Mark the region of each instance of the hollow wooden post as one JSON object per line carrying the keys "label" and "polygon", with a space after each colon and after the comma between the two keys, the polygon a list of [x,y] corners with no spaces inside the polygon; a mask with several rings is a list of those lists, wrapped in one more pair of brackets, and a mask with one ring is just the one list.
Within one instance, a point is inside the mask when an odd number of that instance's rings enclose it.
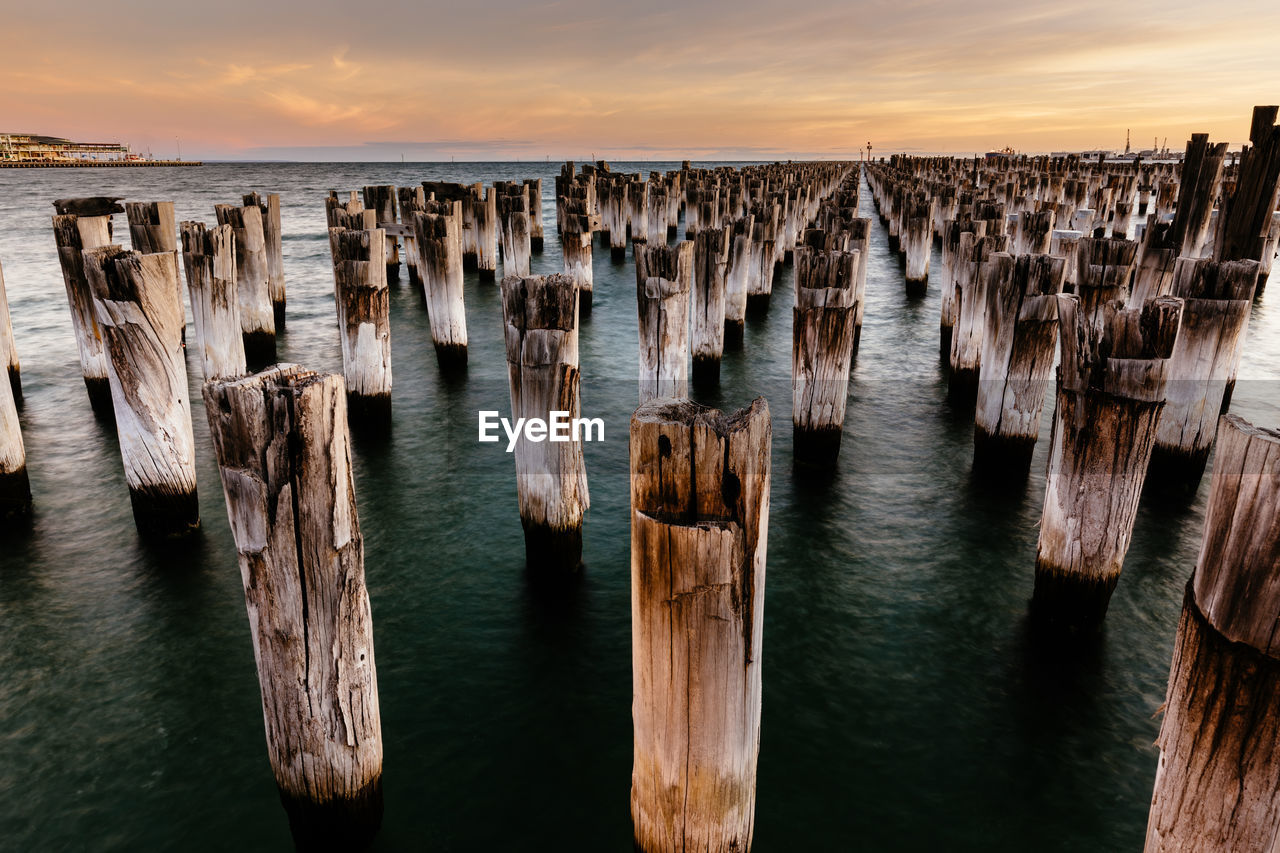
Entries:
{"label": "hollow wooden post", "polygon": [[286,294],[284,273],[280,197],[275,193],[268,194],[264,201],[259,193],[255,192],[243,196],[245,206],[254,205],[258,206],[262,216],[269,294],[272,303],[275,327],[277,331],[284,329],[286,320]]}
{"label": "hollow wooden post", "polygon": [[389,291],[385,276],[386,264],[383,256],[386,246],[384,229],[360,230],[331,228],[329,234],[334,266],[337,315],[341,338],[347,406],[353,420],[366,420],[374,424],[385,424],[390,420],[392,381],[389,323]]}
{"label": "hollow wooden post", "polygon": [[655,400],[641,406],[632,417],[630,437],[631,495],[631,582],[634,750],[631,802],[635,849],[644,853],[676,851],[750,851],[752,842],[760,729],[762,632],[769,506],[771,430],[768,405],[760,397],[746,409],[727,416],[682,400]]}
{"label": "hollow wooden post", "polygon": [[798,462],[820,465],[830,465],[838,456],[845,414],[855,326],[858,257],[856,252],[821,251],[802,246],[795,252],[795,303],[793,309],[792,383],[794,453]]}
{"label": "hollow wooden post", "polygon": [[1018,477],[1026,475],[1039,431],[1044,398],[1049,384],[1058,335],[1058,295],[1062,291],[1065,259],[1043,254],[1014,256],[1002,252],[991,256],[987,289],[986,323],[975,413],[975,469]]}
{"label": "hollow wooden post", "polygon": [[[563,275],[524,277],[507,276],[501,283],[512,418],[537,418],[551,424],[553,412],[572,420],[581,416],[578,350],[578,293],[573,279]],[[576,571],[581,563],[583,517],[589,506],[589,494],[581,441],[533,441],[523,432],[515,444],[518,504],[524,531],[527,566],[532,570],[559,573]]]}
{"label": "hollow wooden post", "polygon": [[708,226],[697,232],[693,240],[692,313],[692,375],[695,382],[717,382],[724,346],[725,308],[725,280],[729,254],[729,235],[726,229]]}
{"label": "hollow wooden post", "polygon": [[[96,215],[57,214],[53,219],[53,229],[79,353],[83,377],[91,405],[100,415],[112,414],[112,399],[108,377],[108,361],[102,335],[93,307],[93,297],[84,270],[83,251],[110,244],[111,212]],[[122,212],[123,208],[112,203],[111,207]]]}
{"label": "hollow wooden post", "polygon": [[675,246],[638,244],[636,248],[636,271],[639,324],[639,394],[641,402],[657,397],[687,397],[689,349],[690,307],[694,245],[691,241],[683,241]]}
{"label": "hollow wooden post", "polygon": [[355,497],[342,377],[308,371],[294,365],[280,365],[244,379],[206,383],[204,398],[240,566],[261,691],[268,755],[298,851],[363,849],[380,827],[383,807],[381,775],[383,753],[371,614],[364,573],[364,551]]}
{"label": "hollow wooden post", "polygon": [[742,348],[747,300],[747,283],[752,270],[753,230],[753,216],[747,216],[734,219],[726,236],[729,242],[725,286],[725,322],[724,339],[726,348],[737,349]]}
{"label": "hollow wooden post", "polygon": [[1280,821],[1280,651],[1274,630],[1280,613],[1276,582],[1280,553],[1280,432],[1257,428],[1235,415],[1222,418],[1202,544],[1194,575],[1187,587],[1177,633],[1162,724],[1157,742],[1160,754],[1146,835],[1145,853],[1205,853],[1273,849]]}
{"label": "hollow wooden post", "polygon": [[236,289],[246,357],[250,366],[260,366],[276,361],[276,347],[274,313],[268,285],[267,256],[261,210],[255,205],[240,207],[224,204],[214,205],[218,224],[231,224],[235,240],[236,272]]}
{"label": "hollow wooden post", "polygon": [[20,370],[20,363],[13,336],[11,320],[2,266],[0,266],[0,365],[5,369],[14,400],[20,402],[22,398]]}
{"label": "hollow wooden post", "polygon": [[529,206],[528,210],[530,241],[531,252],[542,253],[544,249],[545,235],[543,222],[542,199],[542,178],[528,178],[523,181],[526,188]]}
{"label": "hollow wooden post", "polygon": [[8,382],[0,382],[0,530],[15,519],[26,517],[31,507],[31,495],[26,467],[25,451],[13,389]]}
{"label": "hollow wooden post", "polygon": [[[376,224],[380,228],[386,225],[394,225],[398,223],[397,210],[397,194],[396,187],[392,185],[374,185],[362,187],[364,208],[374,211]],[[389,283],[398,281],[400,261],[397,237],[387,233],[385,255],[386,279]]]}
{"label": "hollow wooden post", "polygon": [[1032,612],[1040,624],[1057,629],[1088,629],[1102,622],[1127,551],[1165,393],[1167,362],[1177,337],[1182,308],[1181,299],[1160,297],[1138,310],[1120,308],[1114,302],[1105,306],[1100,319],[1088,316],[1079,296],[1058,296],[1061,354],[1055,415],[1038,544]]}
{"label": "hollow wooden post", "polygon": [[612,263],[624,262],[628,243],[628,223],[631,207],[630,196],[631,188],[628,181],[603,175],[597,186],[609,188],[608,194],[601,197],[602,211],[607,211],[609,222],[609,241]]}
{"label": "hollow wooden post", "polygon": [[438,364],[443,368],[453,368],[466,364],[468,356],[468,339],[465,314],[461,238],[461,203],[431,202],[428,207],[447,207],[448,213],[415,213],[413,221],[423,284]]}
{"label": "hollow wooden post", "polygon": [[578,288],[580,310],[583,314],[590,313],[592,304],[593,284],[593,266],[590,223],[589,215],[578,213],[567,213],[564,217],[562,232],[562,249],[564,273],[575,281]]}
{"label": "hollow wooden post", "polygon": [[111,245],[84,251],[84,269],[93,297],[96,320],[103,333],[118,437],[136,525],[144,537],[178,537],[194,532],[199,526],[193,430],[181,336],[183,314],[170,253],[144,255]]}
{"label": "hollow wooden post", "polygon": [[243,376],[247,371],[236,290],[234,236],[230,225],[219,225],[209,231],[201,222],[182,222],[181,227],[183,261],[192,309],[196,341],[200,350],[204,380],[229,379]]}
{"label": "hollow wooden post", "polygon": [[1259,264],[1252,260],[1218,262],[1208,259],[1178,258],[1170,292],[1184,301],[1182,325],[1169,362],[1165,406],[1161,414],[1149,474],[1152,481],[1166,485],[1179,484],[1193,488],[1201,480],[1216,435],[1219,413],[1243,346]]}

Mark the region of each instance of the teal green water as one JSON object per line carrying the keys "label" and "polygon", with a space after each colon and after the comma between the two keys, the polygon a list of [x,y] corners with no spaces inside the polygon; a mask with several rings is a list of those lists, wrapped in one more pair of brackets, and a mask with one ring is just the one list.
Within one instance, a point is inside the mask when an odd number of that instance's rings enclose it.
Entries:
{"label": "teal green water", "polygon": [[[768,317],[748,324],[744,351],[726,356],[719,392],[700,401],[733,409],[763,393],[774,411],[773,484],[763,641],[764,696],[756,850],[1120,850],[1140,847],[1156,764],[1155,739],[1183,586],[1195,564],[1207,482],[1186,506],[1143,507],[1103,637],[1071,656],[1040,651],[1025,635],[1050,411],[1028,484],[1006,493],[971,478],[972,423],[949,409],[937,351],[937,291],[911,302],[877,220],[873,228],[866,317],[839,463],[830,484],[797,481],[790,466],[790,269],[778,284]],[[561,270],[551,195],[557,164],[215,164],[196,169],[26,171],[0,175],[0,247],[24,376],[23,426],[37,514],[31,532],[0,544],[0,850],[289,850],[289,833],[266,758],[257,681],[236,560],[196,383],[192,382],[203,532],[187,551],[149,551],[136,536],[114,434],[92,417],[83,388],[49,221],[54,197],[106,194],[177,202],[178,218],[212,220],[212,206],[254,189],[282,194],[289,312],[280,357],[318,369],[341,371],[322,198],[328,190],[435,179],[474,181],[543,176],[547,250],[532,261],[534,273]],[[627,421],[636,401],[637,341],[633,269],[596,250],[594,311],[580,329],[583,413],[606,418],[606,441],[585,446],[591,495],[581,579],[566,585],[538,585],[525,574],[512,456],[476,440],[478,409],[509,411],[498,290],[467,275],[470,366],[465,379],[447,382],[438,374],[422,299],[403,281],[391,294],[394,426],[388,442],[355,442],[355,475],[373,614],[384,735],[386,815],[377,850],[628,850],[631,747]],[[1268,425],[1280,424],[1280,283],[1254,309],[1235,410]],[[677,164],[617,164],[618,169],[674,168]]]}

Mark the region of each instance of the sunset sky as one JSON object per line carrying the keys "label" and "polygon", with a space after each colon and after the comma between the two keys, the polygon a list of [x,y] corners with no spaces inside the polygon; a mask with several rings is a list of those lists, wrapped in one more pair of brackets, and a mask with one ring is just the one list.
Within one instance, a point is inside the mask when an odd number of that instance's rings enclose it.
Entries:
{"label": "sunset sky", "polygon": [[1136,147],[1149,147],[1156,136],[1179,149],[1194,130],[1237,145],[1246,137],[1252,105],[1280,102],[1280,2],[1248,0],[1215,10],[1204,2],[929,2],[760,2],[756,0],[697,2],[582,0],[528,4],[499,0],[446,3],[389,0],[379,3],[224,0],[199,4],[63,1],[51,15],[43,4],[9,4],[0,33],[0,132],[44,133],[86,141],[122,141],[159,155],[204,159],[411,160],[607,157],[611,159],[849,157],[871,140],[877,153],[906,150],[967,153],[1011,145],[1022,151],[1122,146],[1129,127]]}

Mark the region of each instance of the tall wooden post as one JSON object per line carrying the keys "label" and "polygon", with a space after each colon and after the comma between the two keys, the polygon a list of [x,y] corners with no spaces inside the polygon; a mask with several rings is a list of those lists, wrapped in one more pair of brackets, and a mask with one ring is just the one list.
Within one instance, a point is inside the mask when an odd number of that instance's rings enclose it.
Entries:
{"label": "tall wooden post", "polygon": [[579,293],[580,311],[584,314],[590,313],[592,304],[593,284],[593,265],[590,224],[590,216],[580,213],[566,213],[561,231],[564,273],[576,282]]}
{"label": "tall wooden post", "polygon": [[749,408],[728,416],[681,400],[655,400],[641,406],[632,417],[630,436],[631,498],[631,581],[634,749],[631,802],[635,849],[644,853],[676,851],[750,851],[752,842],[760,729],[762,632],[769,507],[771,430],[768,405],[759,397]]}
{"label": "tall wooden post", "polygon": [[[551,425],[554,413],[571,421],[581,415],[578,346],[578,293],[573,279],[562,275],[503,278],[502,289],[506,350],[513,419],[537,418]],[[523,432],[515,445],[518,502],[524,533],[527,566],[533,570],[559,573],[576,571],[581,563],[583,517],[590,504],[581,440],[532,440]]]}
{"label": "tall wooden post", "polygon": [[58,214],[53,219],[53,229],[79,353],[83,377],[92,408],[101,415],[111,415],[113,410],[108,375],[108,361],[101,331],[93,307],[93,297],[84,270],[83,251],[110,244],[111,212],[123,212],[123,208],[112,201],[98,210],[80,214]]}
{"label": "tall wooden post", "polygon": [[[177,228],[173,202],[126,202],[125,207],[131,242],[133,250],[142,254],[168,254],[173,265],[173,278],[176,283],[177,303],[180,309],[184,303],[182,284],[179,270]],[[185,343],[185,312],[180,336]]]}
{"label": "tall wooden post", "polygon": [[170,253],[142,255],[111,245],[84,251],[84,269],[93,297],[96,320],[103,333],[118,437],[135,520],[139,532],[145,537],[175,537],[189,534],[199,527],[193,430],[181,336],[183,310],[177,298],[176,272]]}
{"label": "tall wooden post", "polygon": [[673,246],[636,244],[636,272],[639,325],[639,394],[641,402],[657,397],[687,397],[688,362],[689,358],[690,300],[694,245],[688,240]]}
{"label": "tall wooden post", "polygon": [[231,225],[220,225],[208,231],[201,222],[182,222],[181,229],[183,258],[197,344],[200,350],[204,380],[229,379],[243,376],[247,370],[236,291],[234,238]]}
{"label": "tall wooden post", "polygon": [[496,280],[497,256],[497,195],[493,187],[485,190],[479,183],[471,188],[470,204],[464,205],[464,218],[469,207],[474,230],[476,249],[476,267],[480,281],[492,281]]}
{"label": "tall wooden post", "polygon": [[802,246],[795,252],[795,302],[793,310],[792,383],[794,452],[798,462],[829,466],[838,456],[846,406],[855,327],[858,256],[856,252],[818,251]]}
{"label": "tall wooden post", "polygon": [[1090,317],[1076,295],[1058,296],[1061,350],[1056,407],[1038,544],[1032,612],[1039,623],[1058,629],[1089,629],[1102,622],[1127,551],[1165,393],[1168,360],[1177,337],[1182,308],[1181,299],[1160,296],[1139,310],[1118,308],[1114,302],[1105,306],[1100,317]]}
{"label": "tall wooden post", "polygon": [[1280,823],[1280,653],[1275,628],[1280,611],[1276,581],[1280,558],[1280,431],[1256,428],[1236,415],[1222,418],[1202,544],[1196,568],[1186,591],[1177,632],[1162,725],[1157,742],[1160,754],[1146,835],[1146,853],[1198,853],[1273,849]]}
{"label": "tall wooden post", "polygon": [[992,254],[1006,250],[1008,239],[1006,235],[973,237],[969,231],[961,234],[961,247],[955,258],[954,279],[955,295],[952,302],[955,320],[951,339],[949,385],[948,394],[952,404],[965,409],[975,405],[980,374],[983,343],[987,330],[987,320],[989,272],[988,260]]}
{"label": "tall wooden post", "polygon": [[906,268],[905,277],[906,289],[908,296],[923,296],[927,289],[929,265],[932,247],[934,207],[937,203],[930,198],[910,197],[904,205],[901,234],[901,245],[905,254]]}
{"label": "tall wooden post", "polygon": [[466,365],[468,354],[468,338],[465,314],[462,260],[461,221],[461,202],[430,202],[428,207],[446,207],[449,213],[416,213],[411,224],[415,229],[420,268],[438,364],[444,369]]}
{"label": "tall wooden post", "polygon": [[363,849],[380,827],[383,807],[381,775],[383,753],[371,614],[365,582],[363,542],[356,505],[342,377],[281,365],[241,380],[206,383],[204,398],[240,566],[261,691],[268,754],[297,848],[302,851]]}
{"label": "tall wooden post", "polygon": [[334,267],[337,316],[341,336],[344,374],[349,410],[353,419],[366,420],[375,425],[384,425],[390,420],[392,381],[389,318],[389,296],[384,255],[386,245],[384,229],[358,230],[331,228],[329,234]]}
{"label": "tall wooden post", "polygon": [[542,253],[544,249],[545,235],[543,221],[542,200],[542,178],[528,178],[523,181],[526,188],[529,205],[528,209],[530,240],[531,252]]}
{"label": "tall wooden post", "polygon": [[1210,219],[1221,185],[1227,142],[1210,145],[1207,134],[1193,134],[1187,145],[1182,165],[1181,179],[1176,211],[1170,236],[1171,243],[1178,249],[1178,256],[1200,257],[1208,235]]}
{"label": "tall wooden post", "polygon": [[251,367],[269,364],[276,360],[276,349],[274,311],[269,293],[265,236],[260,208],[255,205],[240,207],[220,203],[214,207],[218,224],[230,224],[233,230],[236,252],[236,288],[246,356]]}
{"label": "tall wooden post", "polygon": [[21,401],[22,395],[21,389],[20,362],[13,336],[11,320],[2,266],[0,266],[0,366],[5,369],[10,386],[12,395],[15,401]]}
{"label": "tall wooden post", "polygon": [[243,196],[245,206],[256,205],[261,212],[263,226],[269,294],[272,304],[276,331],[284,330],[286,319],[286,294],[284,272],[280,199],[277,193],[268,194],[264,202],[259,193],[255,192]]}
{"label": "tall wooden post", "polygon": [[708,226],[696,233],[693,240],[692,313],[692,352],[693,378],[696,383],[718,381],[724,345],[725,313],[725,280],[729,254],[728,229]]}
{"label": "tall wooden post", "polygon": [[726,348],[740,349],[743,343],[748,281],[752,269],[753,227],[753,217],[749,215],[734,220],[727,230],[726,236],[729,243],[725,285],[725,328],[724,335]]}

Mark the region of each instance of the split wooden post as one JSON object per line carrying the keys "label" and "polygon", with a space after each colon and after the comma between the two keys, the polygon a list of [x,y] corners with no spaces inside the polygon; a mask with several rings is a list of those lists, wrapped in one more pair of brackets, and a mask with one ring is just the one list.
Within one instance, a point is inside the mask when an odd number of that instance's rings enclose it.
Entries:
{"label": "split wooden post", "polygon": [[1280,820],[1280,652],[1274,628],[1280,615],[1277,579],[1280,553],[1280,431],[1256,428],[1236,415],[1222,418],[1202,544],[1195,572],[1186,590],[1174,648],[1163,720],[1157,742],[1160,753],[1146,835],[1145,853],[1203,853],[1273,849]]}
{"label": "split wooden post", "polygon": [[[374,211],[376,225],[380,228],[387,225],[396,225],[398,221],[397,198],[396,186],[390,185],[373,185],[362,187],[364,208]],[[386,279],[389,283],[398,281],[400,261],[397,237],[388,233],[385,238],[386,242],[385,258],[386,270]]]}
{"label": "split wooden post", "polygon": [[384,229],[360,230],[331,228],[329,232],[334,268],[337,315],[341,338],[347,407],[353,420],[366,420],[375,425],[384,425],[390,421],[392,382],[389,318],[389,296],[384,255],[386,245]]}
{"label": "split wooden post", "polygon": [[746,409],[727,416],[683,400],[658,399],[640,406],[632,417],[630,435],[631,499],[631,582],[634,749],[631,802],[635,849],[644,853],[667,853],[678,850],[749,851],[752,843],[760,730],[762,633],[769,507],[771,431],[768,404],[760,397]]}
{"label": "split wooden post", "polygon": [[468,337],[466,324],[463,279],[461,202],[431,202],[427,206],[449,208],[449,213],[416,213],[411,223],[415,230],[419,265],[438,364],[443,368],[455,368],[466,364],[468,357]]}
{"label": "split wooden post", "polygon": [[575,281],[578,288],[580,311],[584,314],[590,313],[592,304],[593,284],[593,265],[590,223],[590,216],[580,213],[566,213],[561,230],[564,273]]}
{"label": "split wooden post", "polygon": [[1086,317],[1093,318],[1095,327],[1102,330],[1104,307],[1113,301],[1128,302],[1129,288],[1139,246],[1135,241],[1087,237],[1080,240],[1077,246],[1076,265],[1076,293],[1080,298],[1080,307]]}
{"label": "split wooden post", "polygon": [[1039,430],[1044,399],[1049,385],[1058,334],[1058,294],[1062,293],[1065,259],[1043,254],[1012,255],[1002,252],[991,256],[988,273],[986,320],[975,414],[975,468],[1020,477],[1027,475]]}
{"label": "split wooden post", "polygon": [[204,399],[240,566],[261,691],[268,753],[296,846],[300,851],[363,849],[380,828],[383,806],[381,775],[383,752],[370,605],[365,583],[363,542],[355,500],[343,381],[338,375],[313,373],[293,365],[280,365],[244,379],[206,383]]}
{"label": "split wooden post", "polygon": [[236,288],[246,356],[251,367],[269,364],[276,360],[276,349],[274,311],[269,290],[265,236],[260,208],[255,205],[240,207],[220,203],[214,207],[218,224],[230,224],[235,237],[236,273]]}
{"label": "split wooden post", "polygon": [[1187,145],[1182,165],[1180,186],[1176,211],[1169,239],[1177,249],[1179,256],[1200,257],[1208,235],[1211,214],[1221,186],[1224,160],[1228,143],[1209,144],[1208,134],[1193,134]]}
{"label": "split wooden post", "polygon": [[797,462],[829,466],[838,456],[846,407],[856,316],[856,285],[859,260],[857,252],[815,251],[807,246],[795,250],[795,302],[793,309],[792,383],[794,452]]}
{"label": "split wooden post", "polygon": [[727,229],[707,226],[698,231],[693,238],[692,313],[692,376],[695,383],[717,383],[724,348],[726,271],[729,257],[729,233]]}
{"label": "split wooden post", "polygon": [[286,321],[286,295],[283,256],[283,242],[280,201],[279,195],[275,193],[268,194],[264,202],[259,193],[254,192],[244,196],[244,205],[258,205],[262,215],[269,293],[272,304],[276,331],[284,330]]}
{"label": "split wooden post", "polygon": [[103,332],[118,438],[136,526],[143,537],[181,537],[199,528],[194,443],[189,396],[181,336],[183,309],[177,297],[176,273],[170,253],[142,255],[111,245],[84,251],[84,269],[93,297],[96,320]]}
{"label": "split wooden post", "polygon": [[[550,424],[563,417],[571,423],[581,416],[578,340],[578,290],[572,278],[562,275],[524,277],[507,276],[501,284],[512,418],[540,419]],[[527,566],[534,571],[556,573],[575,572],[581,564],[583,517],[590,504],[581,440],[533,441],[523,432],[516,442],[515,457],[518,502],[524,533]]]}
{"label": "split wooden post", "polygon": [[100,414],[109,416],[112,412],[112,398],[108,377],[108,359],[93,305],[93,297],[85,274],[83,251],[109,245],[111,237],[111,213],[124,211],[113,199],[93,210],[86,205],[89,199],[63,200],[64,206],[56,206],[57,210],[70,209],[82,210],[80,214],[60,214],[53,217],[53,229],[79,353],[83,377],[92,408]]}
{"label": "split wooden post", "polygon": [[0,266],[0,365],[5,369],[14,400],[19,403],[22,399],[20,369],[20,362],[14,340],[2,266]]}
{"label": "split wooden post", "polygon": [[724,339],[726,348],[740,349],[743,343],[748,283],[752,268],[752,249],[753,217],[749,215],[734,220],[725,233],[729,243],[725,285],[725,322]]}
{"label": "split wooden post", "polygon": [[953,405],[963,408],[973,407],[976,401],[984,339],[987,332],[987,320],[989,272],[989,259],[992,254],[1005,250],[1009,239],[1005,235],[973,237],[971,232],[963,232],[961,236],[961,247],[954,259],[955,267],[953,272],[955,292],[952,302],[954,318],[949,359],[950,366],[948,396]]}
{"label": "split wooden post", "polygon": [[237,378],[244,375],[247,370],[236,291],[235,250],[233,231],[230,225],[219,225],[209,231],[201,222],[182,222],[181,226],[182,250],[196,339],[200,352],[205,381]]}
{"label": "split wooden post", "polygon": [[658,397],[687,397],[689,348],[690,309],[694,244],[685,240],[675,246],[636,244],[636,272],[639,325],[639,397],[641,402]]}
{"label": "split wooden post", "polygon": [[31,507],[31,495],[26,467],[25,451],[13,389],[8,382],[0,382],[0,530],[12,521],[27,516]]}
{"label": "split wooden post", "polygon": [[[173,277],[176,283],[177,303],[180,309],[184,303],[182,284],[179,268],[177,228],[173,202],[126,202],[125,207],[132,249],[142,254],[167,254],[171,259],[174,268]],[[184,312],[181,334],[182,342],[186,341]]]}
{"label": "split wooden post", "polygon": [[1181,300],[1161,296],[1137,311],[1108,303],[1099,317],[1090,317],[1076,295],[1058,296],[1061,350],[1056,408],[1037,553],[1032,611],[1039,623],[1057,629],[1089,629],[1102,622],[1127,551],[1165,393],[1168,360],[1177,337],[1182,308]]}

